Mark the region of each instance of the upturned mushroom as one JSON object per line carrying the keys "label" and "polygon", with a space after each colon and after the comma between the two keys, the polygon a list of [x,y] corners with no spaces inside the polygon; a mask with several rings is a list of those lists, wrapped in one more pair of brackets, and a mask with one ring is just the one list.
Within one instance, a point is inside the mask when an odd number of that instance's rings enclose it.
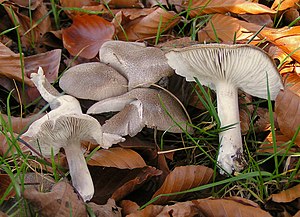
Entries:
{"label": "upturned mushroom", "polygon": [[[103,148],[107,148],[118,142],[125,141],[122,137],[115,135],[102,132],[101,126],[96,119],[88,115],[82,113],[80,105],[77,99],[68,95],[61,95],[54,95],[49,92],[47,81],[43,75],[43,71],[40,67],[37,73],[31,73],[31,79],[36,86],[42,96],[50,105],[53,109],[46,115],[31,124],[28,130],[21,136],[28,141],[28,143],[37,150],[40,150],[43,156],[50,157],[52,153],[55,155],[59,152],[60,148],[64,149],[68,163],[71,177],[73,185],[81,196],[85,202],[89,200],[93,197],[94,192],[94,188],[90,173],[87,167],[81,146],[80,141],[83,140],[98,144]],[[54,92],[55,88],[51,87],[51,92]]]}
{"label": "upturned mushroom", "polygon": [[[88,109],[87,114],[96,114],[113,111],[121,111],[105,122],[103,126],[103,132],[113,133],[122,136],[130,135],[132,138],[146,126],[150,128],[157,128],[155,129],[176,133],[182,133],[184,129],[191,133],[192,132],[192,128],[188,126],[187,121],[188,122],[187,118],[178,102],[168,94],[166,92],[148,88],[136,88],[120,96],[109,98],[96,103]],[[166,113],[170,113],[170,116]]]}
{"label": "upturned mushroom", "polygon": [[137,87],[148,87],[152,84],[157,82],[164,77],[167,77],[173,74],[173,70],[169,66],[162,50],[158,48],[152,47],[148,47],[143,43],[132,42],[116,41],[106,41],[101,47],[99,53],[100,61],[109,65],[114,68],[128,80],[128,89],[130,90]]}
{"label": "upturned mushroom", "polygon": [[95,100],[99,101],[107,98],[120,95],[127,92],[127,79],[123,76],[117,71],[111,67],[103,63],[97,62],[90,63],[85,63],[74,66],[67,70],[60,79],[59,84],[60,87],[64,92],[77,98]]}
{"label": "upturned mushroom", "polygon": [[[266,99],[268,98],[267,84],[269,84],[269,91],[271,100],[275,99],[278,93],[283,87],[282,81],[275,65],[270,57],[260,49],[256,47],[248,45],[207,44],[209,45],[196,45],[179,49],[175,49],[167,53],[168,64],[174,69],[176,73],[186,78],[187,81],[194,81],[196,77],[202,84],[211,88],[216,91],[217,99],[217,109],[222,128],[229,128],[219,133],[220,150],[217,161],[219,166],[229,173],[243,169],[243,150],[238,105],[238,88],[251,95]],[[222,175],[224,170],[220,170]]]}

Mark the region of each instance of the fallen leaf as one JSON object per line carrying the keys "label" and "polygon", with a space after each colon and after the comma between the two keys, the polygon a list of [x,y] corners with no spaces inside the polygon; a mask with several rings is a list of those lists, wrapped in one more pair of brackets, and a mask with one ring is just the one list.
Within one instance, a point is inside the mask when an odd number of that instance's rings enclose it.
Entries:
{"label": "fallen leaf", "polygon": [[[154,198],[161,194],[165,194],[178,192],[186,190],[202,185],[209,183],[211,181],[213,174],[213,170],[207,167],[199,165],[192,165],[186,166],[176,167],[166,178],[164,182],[160,188],[156,191],[152,198]],[[180,194],[172,196],[165,197],[161,197],[153,203],[157,204],[163,204],[169,201],[176,200],[181,198],[185,195]]]}
{"label": "fallen leaf", "polygon": [[[300,119],[300,76],[293,74],[291,74],[284,77],[285,83],[285,89],[282,91],[280,91],[275,101],[275,112],[277,116],[277,119],[280,130],[284,135],[291,139],[295,134],[295,133],[299,127]],[[300,134],[297,134],[295,142],[300,144]]]}
{"label": "fallen leaf", "polygon": [[20,59],[20,55],[13,52],[3,44],[1,42],[0,44],[0,63],[1,61],[0,68],[0,75],[8,78],[18,80],[16,81],[23,82],[23,80],[25,84],[30,86],[34,86],[33,82],[24,74],[22,77],[21,64]]}
{"label": "fallen leaf", "polygon": [[[233,17],[221,14],[217,14],[212,16],[211,20],[210,20],[205,28],[201,29],[198,33],[198,38],[199,42],[212,41],[217,42],[215,41],[229,42],[233,42],[234,38],[238,41],[247,41],[253,37],[255,32],[257,32],[261,27],[261,26],[234,18]],[[260,38],[256,36],[253,40],[260,40]]]}
{"label": "fallen leaf", "polygon": [[[89,167],[95,188],[95,193],[93,199],[92,197],[92,202],[99,204],[105,204],[109,198],[111,198],[117,201],[121,199],[139,187],[146,181],[150,179],[151,177],[160,175],[162,172],[152,167],[147,166],[143,168],[129,169],[121,169],[110,167]],[[148,197],[145,194],[144,197]]]}
{"label": "fallen leaf", "polygon": [[292,7],[296,6],[299,1],[300,0],[274,0],[273,5],[272,3],[271,9],[278,11],[282,11]]}
{"label": "fallen leaf", "polygon": [[38,6],[44,1],[40,0],[33,0],[29,1],[19,0],[11,0],[11,2],[13,2],[19,6],[22,7],[28,8],[28,9],[30,8],[31,10],[35,10],[37,6]]}
{"label": "fallen leaf", "polygon": [[9,216],[4,213],[0,211],[0,217],[7,217]]}
{"label": "fallen leaf", "polygon": [[262,14],[258,15],[246,14],[242,14],[238,16],[240,17],[246,21],[250,23],[256,24],[261,26],[266,25],[264,26],[272,28],[274,24],[272,19],[270,15],[271,14]]}
{"label": "fallen leaf", "polygon": [[197,217],[195,216],[229,217],[233,216],[240,217],[272,217],[267,212],[261,209],[258,205],[251,201],[243,198],[233,197],[234,198],[214,199],[201,199],[183,202],[179,202],[169,206],[153,205],[148,205],[145,209],[133,212],[128,214],[127,217],[170,217],[168,216],[177,217]]}
{"label": "fallen leaf", "polygon": [[4,200],[7,200],[15,196],[16,193],[15,192],[13,188],[7,193],[6,192],[8,188],[11,183],[11,180],[8,174],[0,174],[0,198],[2,199],[5,194],[5,196]]}
{"label": "fallen leaf", "polygon": [[11,126],[9,126],[8,120],[9,120],[7,115],[3,114],[0,114],[1,116],[1,120],[5,121],[8,127],[12,129],[14,133],[18,133],[25,132],[31,123],[40,118],[45,115],[43,114],[45,113],[40,113],[42,114],[35,114],[29,115],[24,118],[25,117],[18,117],[10,116],[11,122]]}
{"label": "fallen leaf", "polygon": [[175,12],[171,11],[167,11],[161,8],[157,8],[146,16],[135,19],[129,22],[123,23],[120,20],[117,22],[121,23],[123,28],[125,32],[121,31],[117,34],[119,40],[125,40],[134,41],[154,37],[158,34],[160,34],[175,26],[180,20],[180,18]]}
{"label": "fallen leaf", "polygon": [[260,35],[266,38],[266,40],[272,43],[277,46],[281,49],[288,54],[290,54],[292,58],[299,62],[300,60],[300,51],[299,47],[300,35],[300,26],[297,26],[293,27],[285,27],[278,29],[264,28],[260,33]]}
{"label": "fallen leaf", "polygon": [[[255,114],[256,116],[256,121],[254,123],[254,128],[255,132],[263,132],[267,131],[271,129],[270,118],[269,109],[267,108],[258,107],[256,110]],[[276,126],[278,125],[276,121],[276,116],[274,112],[273,113],[275,125]]]}
{"label": "fallen leaf", "polygon": [[88,165],[93,166],[114,167],[121,169],[128,169],[141,168],[146,166],[146,164],[142,157],[136,152],[130,149],[125,149],[117,147],[116,148],[104,149],[99,150],[93,154],[89,161],[88,160]]}
{"label": "fallen leaf", "polygon": [[194,201],[193,202],[193,203],[199,210],[203,215],[203,216],[207,216],[222,217],[226,216],[231,217],[229,216],[250,217],[248,216],[255,217],[271,217],[271,215],[265,211],[260,208],[257,204],[253,207],[253,202],[245,203],[245,199],[241,198],[243,199],[239,201],[237,201],[237,197],[232,198],[216,199],[202,199]]}
{"label": "fallen leaf", "polygon": [[296,21],[298,21],[294,23],[294,26],[299,26],[300,24],[300,22],[298,18],[300,15],[299,11],[295,8],[290,8],[286,10],[283,15],[285,23],[290,25],[292,22]]}
{"label": "fallen leaf", "polygon": [[138,211],[138,210],[140,207],[138,204],[132,201],[128,200],[123,200],[119,202],[119,203],[122,208],[122,212],[123,216],[126,216],[131,213]]}
{"label": "fallen leaf", "polygon": [[102,44],[106,41],[111,40],[114,34],[114,27],[111,23],[100,17],[96,15],[78,15],[73,18],[73,24],[67,28],[62,31],[62,36],[64,47],[74,56],[78,55],[85,58],[90,59],[94,58],[97,54]]}
{"label": "fallen leaf", "polygon": [[111,199],[108,199],[107,203],[104,205],[99,205],[92,202],[88,203],[88,205],[93,211],[96,217],[121,217],[121,211],[122,209],[116,205],[115,200]]}
{"label": "fallen leaf", "polygon": [[45,193],[39,192],[34,188],[29,189],[25,189],[23,196],[30,204],[34,209],[37,214],[38,212],[41,216],[48,217],[62,217],[69,216],[71,212],[73,217],[82,217],[87,216],[86,209],[84,203],[78,196],[74,191],[73,187],[65,181],[61,181],[54,185],[51,192]]}
{"label": "fallen leaf", "polygon": [[219,13],[225,13],[230,12],[238,14],[246,14],[244,13],[253,14],[258,14],[269,13],[273,14],[277,12],[273,10],[264,5],[244,0],[225,0],[227,1],[219,0],[196,0],[198,1],[192,0],[194,1],[186,1],[185,5],[186,9],[190,9],[190,16],[193,17],[204,14]]}
{"label": "fallen leaf", "polygon": [[272,194],[269,199],[270,199],[275,202],[280,203],[286,203],[291,202],[299,198],[300,198],[300,184],[297,185],[286,190],[279,192],[281,193],[276,194]]}
{"label": "fallen leaf", "polygon": [[104,2],[108,3],[109,6],[113,8],[142,8],[144,7],[143,3],[139,0],[107,0]]}
{"label": "fallen leaf", "polygon": [[[275,135],[276,141],[276,150],[282,154],[286,153],[287,152],[288,154],[292,154],[298,151],[294,148],[296,147],[291,147],[290,150],[287,150],[290,145],[289,140],[290,142],[290,138],[286,137],[286,136],[281,134],[280,132],[276,132],[276,137]],[[256,152],[259,153],[265,153],[274,154],[274,147],[273,142],[272,133],[269,133],[269,134],[264,141],[259,147]]]}
{"label": "fallen leaf", "polygon": [[93,0],[59,0],[60,3],[62,7],[66,8],[64,11],[67,15],[71,18],[77,15],[81,15],[85,14],[79,11],[73,10],[67,10],[67,8],[84,8],[82,7],[87,6],[92,6],[99,5],[99,3]]}

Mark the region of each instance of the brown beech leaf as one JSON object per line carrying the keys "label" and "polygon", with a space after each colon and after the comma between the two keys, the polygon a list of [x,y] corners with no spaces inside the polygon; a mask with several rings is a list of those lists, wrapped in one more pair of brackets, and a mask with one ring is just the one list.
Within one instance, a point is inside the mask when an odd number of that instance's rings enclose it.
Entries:
{"label": "brown beech leaf", "polygon": [[[92,197],[92,202],[99,204],[105,204],[109,198],[111,198],[117,201],[121,199],[136,189],[142,184],[146,181],[150,179],[151,177],[160,175],[161,171],[154,168],[154,167],[147,166],[143,168],[129,169],[121,169],[110,167],[89,167],[92,177],[95,188],[95,193],[93,199]],[[143,197],[149,198],[149,195],[143,195]]]}
{"label": "brown beech leaf", "polygon": [[296,26],[294,27],[284,27],[280,29],[275,29],[267,28],[263,29],[260,33],[260,35],[264,37],[270,42],[277,46],[281,49],[288,54],[291,54],[291,57],[295,59],[295,60],[299,62],[300,60],[300,51],[299,47],[300,35],[300,26]]}
{"label": "brown beech leaf", "polygon": [[241,198],[239,201],[237,196],[233,198],[215,199],[201,199],[193,201],[194,206],[195,206],[200,210],[198,211],[204,215],[202,216],[224,217],[226,216],[231,217],[229,216],[247,217],[251,216],[252,217],[271,217],[271,215],[265,211],[261,209],[258,205],[251,201],[246,202],[246,199]]}
{"label": "brown beech leaf", "polygon": [[123,216],[127,216],[128,214],[136,212],[139,208],[140,208],[138,204],[130,200],[123,200],[119,202],[120,205],[122,209],[122,212]]}
{"label": "brown beech leaf", "polygon": [[[186,190],[202,185],[206,184],[211,181],[212,176],[213,174],[213,170],[207,167],[199,165],[191,165],[189,166],[184,166],[176,167],[166,178],[164,182],[160,188],[156,191],[152,198],[153,198],[161,194],[165,194],[178,192]],[[156,202],[155,200],[155,204],[162,204],[172,200],[177,200],[183,197],[182,193],[181,195],[177,195],[166,197],[160,197]]]}
{"label": "brown beech leaf", "polygon": [[[12,116],[10,117],[11,121],[11,126],[7,126],[10,128],[12,128],[12,129],[14,133],[18,133],[25,132],[30,124],[36,120],[44,116],[44,113],[40,113],[42,114],[35,114],[29,115],[24,118],[25,117],[16,117]],[[8,125],[8,116],[4,114],[0,114],[1,116],[1,120],[3,117],[3,119],[6,123]]]}
{"label": "brown beech leaf", "polygon": [[156,9],[146,16],[142,17],[140,17],[123,25],[124,31],[126,32],[126,36],[121,30],[117,35],[120,41],[121,40],[126,40],[133,41],[154,37],[159,33],[157,32],[162,33],[166,31],[176,25],[180,20],[180,18],[175,12],[171,11],[167,11],[161,8],[156,8]]}
{"label": "brown beech leaf", "polygon": [[[284,77],[285,83],[285,89],[282,91],[280,91],[275,101],[275,111],[277,118],[278,124],[281,132],[286,136],[291,139],[294,135],[300,125],[300,77],[295,74],[291,74]],[[300,134],[298,134],[295,141],[296,143],[300,144]]]}
{"label": "brown beech leaf", "polygon": [[16,146],[16,142],[17,143],[22,151],[24,152],[29,151],[27,147],[21,143],[17,141],[16,140],[17,136],[18,138],[18,134],[14,134],[12,138],[9,133],[6,135],[5,135],[2,133],[0,133],[0,156],[4,156],[8,157],[14,154],[15,154],[16,150],[14,145],[12,144],[13,142]]}
{"label": "brown beech leaf", "polygon": [[[258,31],[261,27],[261,26],[234,18],[226,15],[220,14],[215,14],[211,19],[207,26],[198,32],[198,39],[200,42],[209,41],[218,41],[216,37],[223,42],[233,42],[235,37],[237,42],[238,41],[247,41],[251,38],[253,37],[254,33]],[[256,36],[254,40],[260,40],[260,38]],[[215,33],[214,31],[215,28]]]}
{"label": "brown beech leaf", "polygon": [[126,216],[129,217],[157,217],[155,216],[164,217],[170,217],[168,216],[177,217],[194,217],[198,216],[221,217],[229,217],[233,216],[240,217],[270,217],[272,216],[263,210],[255,203],[251,201],[242,198],[234,197],[233,198],[215,199],[201,199],[184,202],[179,202],[169,206],[164,207],[160,205],[148,205],[145,209],[138,211],[134,211]]}
{"label": "brown beech leaf", "polygon": [[27,48],[31,48],[32,44],[37,45],[40,41],[42,37],[46,32],[51,30],[51,23],[50,18],[51,17],[47,16],[48,11],[45,5],[46,4],[41,4],[36,8],[37,9],[32,11],[32,17],[30,18],[22,13],[19,12],[19,8],[10,3],[5,2],[3,5],[12,22],[16,21],[16,25],[19,24],[19,28],[17,28],[18,31],[21,37],[22,45],[26,47]]}
{"label": "brown beech leaf", "polygon": [[261,26],[266,25],[264,26],[272,28],[274,24],[270,14],[262,14],[258,15],[246,14],[242,14],[238,16],[240,17],[246,21],[250,23],[256,24]]}
{"label": "brown beech leaf", "polygon": [[111,23],[100,17],[96,15],[78,15],[73,18],[73,23],[70,27],[63,30],[62,32],[62,36],[64,47],[74,56],[78,55],[85,58],[90,59],[94,58],[97,54],[102,44],[107,40],[111,40],[114,34],[114,27]]}
{"label": "brown beech leaf", "polygon": [[31,86],[35,86],[34,85],[30,79],[25,75],[23,80],[22,76],[20,59],[20,55],[13,52],[3,44],[1,42],[0,44],[0,63],[1,61],[0,68],[0,75],[8,78],[18,80],[16,81],[22,82],[24,79],[24,83]]}
{"label": "brown beech leaf", "polygon": [[86,209],[84,203],[78,196],[74,191],[71,185],[65,181],[61,181],[54,185],[51,192],[45,193],[39,192],[34,188],[26,189],[23,194],[24,198],[29,202],[36,212],[45,217],[54,217],[52,216],[60,217],[69,216],[71,211],[73,217],[82,217],[87,216]]}
{"label": "brown beech leaf", "polygon": [[88,162],[88,165],[93,166],[115,167],[121,169],[126,169],[141,168],[146,166],[146,164],[142,157],[136,152],[130,149],[126,149],[118,147],[115,148],[105,149],[103,149],[99,150],[93,154],[91,158]]}
{"label": "brown beech leaf", "polygon": [[143,8],[144,6],[142,2],[140,1],[142,0],[107,0],[104,2],[108,3],[109,6],[113,8]]}
{"label": "brown beech leaf", "polygon": [[192,9],[190,13],[190,16],[194,17],[198,15],[204,14],[219,13],[225,13],[230,12],[238,14],[246,14],[244,13],[253,14],[258,14],[269,13],[273,14],[277,12],[273,10],[272,10],[266,6],[248,1],[244,0],[225,0],[227,1],[219,0],[195,0],[191,1],[187,1],[185,5],[186,7],[187,8]]}
{"label": "brown beech leaf", "polygon": [[29,1],[19,0],[11,0],[11,2],[13,2],[19,6],[21,7],[30,8],[31,10],[35,10],[37,6],[38,6],[44,1],[40,0],[33,0]]}
{"label": "brown beech leaf", "polygon": [[[11,183],[11,181],[10,177],[6,174],[0,174],[0,198],[4,198],[3,197],[8,188]],[[4,200],[7,200],[15,196],[15,192],[13,188],[9,191],[9,193],[5,196]]]}
{"label": "brown beech leaf", "polygon": [[[276,141],[276,148],[277,152],[284,153],[286,152],[289,145],[289,143],[286,143],[291,139],[283,135],[278,131],[276,131],[276,137],[275,135]],[[274,149],[273,144],[272,133],[269,133],[269,134],[264,141],[257,150],[256,152],[259,153],[267,153],[274,154]],[[287,152],[290,154],[297,152],[295,151],[297,150],[293,147]]]}
{"label": "brown beech leaf", "polygon": [[[93,6],[98,5],[100,4],[93,0],[60,0],[60,3],[62,7],[69,8],[83,8],[85,6]],[[64,10],[65,13],[71,18],[76,15],[83,15],[84,13],[74,10]]]}
{"label": "brown beech leaf", "polygon": [[299,1],[300,0],[274,0],[273,5],[272,3],[271,9],[275,10],[278,11],[276,10],[282,11],[295,6]]}
{"label": "brown beech leaf", "polygon": [[291,202],[296,199],[300,198],[300,184],[297,185],[286,190],[279,192],[281,193],[276,194],[272,194],[269,199],[273,199],[271,200],[278,203],[286,203]]}
{"label": "brown beech leaf", "polygon": [[1,211],[0,212],[0,217],[8,217],[8,215],[7,215]]}
{"label": "brown beech leaf", "polygon": [[93,211],[96,217],[121,217],[121,208],[116,205],[115,200],[111,199],[108,199],[107,203],[104,205],[99,205],[92,202],[88,203],[88,205]]}

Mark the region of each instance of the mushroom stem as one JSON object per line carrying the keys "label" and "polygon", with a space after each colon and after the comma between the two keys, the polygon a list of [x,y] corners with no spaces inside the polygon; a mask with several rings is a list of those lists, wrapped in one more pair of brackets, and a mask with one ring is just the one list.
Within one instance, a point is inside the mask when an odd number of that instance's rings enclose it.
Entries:
{"label": "mushroom stem", "polygon": [[[235,171],[239,171],[244,167],[241,165],[242,159],[241,160],[243,151],[241,134],[239,113],[238,100],[238,88],[233,85],[227,81],[220,81],[216,83],[217,105],[218,111],[218,115],[221,123],[221,127],[228,127],[224,131],[220,132],[219,135],[220,148],[218,158],[218,165],[222,167],[225,171],[231,174],[233,170]],[[224,175],[224,171],[221,170],[220,173]]]}
{"label": "mushroom stem", "polygon": [[65,147],[64,148],[66,155],[69,167],[69,169],[73,185],[78,192],[80,194],[84,201],[88,201],[93,197],[94,193],[94,187],[93,182],[84,157],[83,153],[81,149],[81,146],[79,141],[73,141],[73,143]]}

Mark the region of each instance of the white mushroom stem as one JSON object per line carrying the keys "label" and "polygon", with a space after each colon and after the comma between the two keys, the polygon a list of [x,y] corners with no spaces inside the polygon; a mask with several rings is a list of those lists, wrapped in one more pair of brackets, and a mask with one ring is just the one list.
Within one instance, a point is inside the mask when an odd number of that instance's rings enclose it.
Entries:
{"label": "white mushroom stem", "polygon": [[[221,127],[227,128],[219,134],[220,148],[218,158],[218,165],[222,167],[225,171],[231,174],[233,170],[240,171],[242,167],[241,162],[241,155],[243,151],[241,134],[239,113],[238,100],[238,89],[232,84],[225,80],[226,81],[220,81],[215,83],[216,87],[217,101],[218,115],[221,123]],[[221,170],[221,175],[225,172]]]}
{"label": "white mushroom stem", "polygon": [[72,141],[73,143],[66,146],[64,148],[66,155],[69,167],[69,169],[73,185],[78,192],[80,194],[84,201],[88,201],[93,197],[94,193],[94,187],[92,179],[89,171],[82,151],[81,148],[80,142],[76,141]]}

